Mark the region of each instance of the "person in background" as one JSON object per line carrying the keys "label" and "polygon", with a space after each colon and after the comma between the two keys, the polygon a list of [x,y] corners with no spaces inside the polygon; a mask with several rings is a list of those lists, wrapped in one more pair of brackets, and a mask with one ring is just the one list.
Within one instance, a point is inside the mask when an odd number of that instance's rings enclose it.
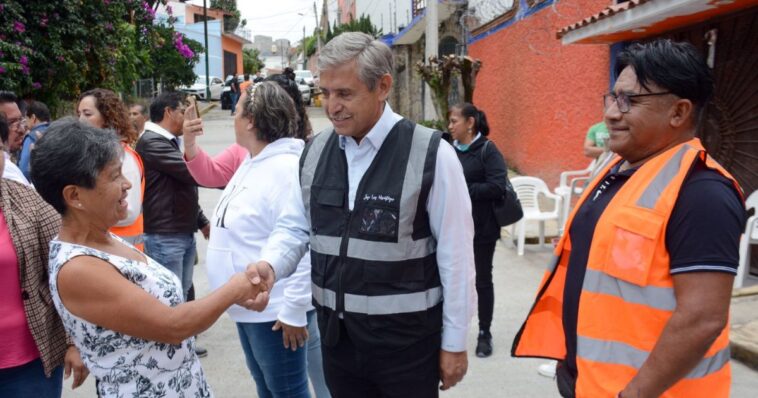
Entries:
{"label": "person in background", "polygon": [[485,114],[470,103],[461,103],[450,108],[448,128],[454,140],[453,144],[462,166],[471,201],[474,225],[474,257],[476,273],[476,288],[478,299],[479,332],[477,342],[476,355],[483,358],[491,356],[493,349],[491,326],[494,308],[493,259],[496,244],[500,237],[501,228],[497,223],[493,209],[493,201],[501,200],[506,191],[507,177],[507,168],[503,158],[494,143],[487,139],[490,130]]}
{"label": "person in background", "polygon": [[28,102],[26,114],[29,131],[24,137],[21,150],[19,154],[18,166],[28,181],[30,178],[30,172],[29,167],[31,151],[36,141],[43,135],[49,124],[50,120],[50,112],[47,106],[41,102],[32,100]]}
{"label": "person in background", "polygon": [[606,143],[609,137],[609,132],[604,120],[591,126],[587,132],[583,147],[584,155],[587,157],[594,159],[598,159],[607,150]]}
{"label": "person in background", "polygon": [[142,104],[136,103],[129,106],[129,117],[138,135],[138,137],[141,136],[144,131],[144,126],[148,118],[148,114],[146,106]]}
{"label": "person in background", "polygon": [[181,281],[171,272],[109,231],[128,212],[125,200],[130,184],[121,172],[124,152],[120,137],[109,130],[103,130],[70,118],[53,122],[46,135],[39,140],[32,157],[32,174],[40,194],[62,217],[60,231],[50,244],[49,279],[50,293],[47,299],[52,301],[73,341],[82,353],[82,359],[97,380],[98,397],[212,397],[195,349],[194,335],[210,327],[229,306],[255,299],[258,293],[244,273],[239,273],[206,297],[190,302],[183,301]]}
{"label": "person in background", "polygon": [[127,204],[127,217],[118,221],[111,231],[120,237],[141,250],[144,250],[144,246],[142,204],[145,190],[144,168],[141,158],[133,148],[138,138],[137,133],[129,118],[128,111],[125,105],[113,91],[98,88],[81,93],[77,107],[77,114],[80,120],[100,129],[106,128],[114,130],[121,139],[121,143],[125,154],[122,173],[129,181],[132,187],[128,192],[126,200]]}
{"label": "person in background", "polygon": [[[61,398],[64,374],[67,379],[73,373],[73,388],[80,386],[89,374],[81,359],[78,350],[65,332],[63,324],[50,299],[51,295],[48,279],[49,244],[60,228],[60,216],[32,188],[18,182],[3,178],[0,182],[0,301],[2,308],[0,312],[0,397]],[[0,150],[4,149],[8,134],[8,125],[4,117],[0,114]],[[0,175],[7,161],[4,157],[0,157]]]}
{"label": "person in background", "polygon": [[[184,158],[190,172],[197,183],[203,186],[223,188],[228,185],[233,175],[244,161],[249,158],[250,152],[245,148],[237,143],[232,144],[219,154],[212,158],[205,153],[196,142],[196,137],[202,134],[202,120],[198,118],[194,120],[186,120],[183,128],[185,153]],[[308,314],[308,329],[307,354],[308,376],[314,388],[317,398],[326,398],[330,396],[324,377],[321,350],[320,335],[315,318],[315,312],[311,310]],[[297,124],[294,137],[303,140],[310,134],[311,128],[299,89],[294,82],[282,74],[277,74],[265,79],[276,83],[285,90],[295,104]]]}
{"label": "person in background", "polygon": [[[197,137],[202,134],[202,120],[199,118],[185,121],[184,130],[184,157],[187,167],[195,180],[200,185],[208,187],[219,188],[225,187],[234,173],[248,155],[247,151],[235,142],[217,155],[211,158],[200,146],[197,142]],[[311,135],[312,131],[305,106],[298,88],[294,81],[281,74],[277,74],[269,77],[265,80],[277,82],[290,96],[295,104],[297,115],[297,125],[296,138],[305,139]]]}
{"label": "person in background", "polygon": [[231,116],[235,116],[236,105],[241,93],[240,83],[236,75],[233,75],[230,83],[231,95]]}
{"label": "person in background", "polygon": [[7,91],[0,91],[0,114],[4,114],[8,128],[7,133],[2,142],[4,149],[2,155],[5,161],[5,166],[2,174],[2,178],[13,180],[26,185],[32,185],[24,175],[20,168],[12,161],[12,155],[18,152],[22,147],[23,142],[27,127],[27,119],[21,111],[19,107],[18,99],[14,93]]}
{"label": "person in background", "polygon": [[[208,246],[207,265],[209,284],[211,289],[224,283],[238,271],[244,271],[250,259],[257,258],[286,202],[284,198],[298,188],[297,170],[304,142],[296,138],[295,107],[289,95],[274,82],[264,82],[242,93],[234,124],[237,143],[248,151],[248,156],[223,191],[212,218],[211,236]],[[259,397],[309,397],[306,367],[306,349],[297,349],[305,346],[308,339],[307,318],[315,318],[315,312],[311,304],[310,273],[310,257],[306,255],[300,262],[297,272],[270,292],[272,304],[261,313],[234,306],[227,311],[236,324],[249,370],[255,381]]]}

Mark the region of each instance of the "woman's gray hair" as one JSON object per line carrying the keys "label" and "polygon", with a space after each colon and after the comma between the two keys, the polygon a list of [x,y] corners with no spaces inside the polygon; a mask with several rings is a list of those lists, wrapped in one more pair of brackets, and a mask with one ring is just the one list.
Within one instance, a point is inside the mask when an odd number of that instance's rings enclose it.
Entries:
{"label": "woman's gray hair", "polygon": [[393,73],[393,54],[389,47],[382,42],[365,33],[359,32],[345,32],[335,37],[322,48],[318,60],[318,70],[322,71],[342,65],[355,60],[357,66],[359,78],[370,90],[374,89],[383,75]]}
{"label": "woman's gray hair", "polygon": [[282,138],[296,136],[298,117],[293,100],[285,90],[277,83],[270,81],[265,81],[247,88],[247,96],[243,104],[242,116],[246,118],[252,118],[253,125],[257,130],[257,138],[262,141],[270,143]]}
{"label": "woman's gray hair", "polygon": [[66,214],[66,205],[63,196],[63,190],[68,184],[90,189],[95,187],[98,175],[108,164],[121,158],[123,154],[119,136],[112,129],[100,129],[81,122],[71,117],[67,117],[51,123],[44,135],[36,143],[31,155],[31,177],[36,189],[40,196],[61,214]]}

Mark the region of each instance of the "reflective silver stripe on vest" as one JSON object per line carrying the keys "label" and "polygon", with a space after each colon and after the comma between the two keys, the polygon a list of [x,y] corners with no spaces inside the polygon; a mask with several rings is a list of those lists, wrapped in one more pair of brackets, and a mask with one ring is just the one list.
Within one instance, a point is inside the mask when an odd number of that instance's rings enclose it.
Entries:
{"label": "reflective silver stripe on vest", "polygon": [[336,292],[328,289],[324,289],[312,283],[311,286],[312,291],[312,295],[315,301],[321,306],[336,310]]}
{"label": "reflective silver stripe on vest", "polygon": [[313,136],[312,140],[301,169],[300,181],[302,192],[302,196],[306,214],[306,218],[310,223],[310,205],[311,187],[320,156],[329,138],[334,132],[332,128],[328,128]]}
{"label": "reflective silver stripe on vest", "polygon": [[310,238],[310,243],[311,247],[315,252],[327,255],[335,256],[339,256],[340,252],[341,237],[335,237],[320,235],[312,234]]}
{"label": "reflective silver stripe on vest", "polygon": [[559,262],[560,258],[559,256],[553,255],[551,258],[546,270],[547,272],[552,273],[556,268]]}
{"label": "reflective silver stripe on vest", "polygon": [[[402,261],[410,259],[416,259],[425,257],[435,252],[436,244],[436,240],[432,237],[421,239],[414,241],[409,238],[406,240],[401,240],[397,243],[369,241],[355,238],[350,238],[348,244],[347,256],[351,258],[376,261]],[[401,224],[400,229],[404,228]]]}
{"label": "reflective silver stripe on vest", "polygon": [[644,208],[653,209],[663,192],[669,184],[679,172],[684,154],[693,147],[685,143],[658,173],[653,180],[647,187],[638,200],[637,205]]}
{"label": "reflective silver stripe on vest", "polygon": [[620,298],[626,302],[643,305],[660,310],[667,311],[673,311],[677,304],[673,288],[658,287],[652,286],[640,286],[618,279],[603,272],[587,268],[582,289],[588,291],[600,294],[605,294]]}
{"label": "reflective silver stripe on vest", "polygon": [[[577,356],[586,360],[604,363],[630,366],[636,369],[640,369],[649,355],[649,352],[631,346],[622,342],[608,341],[578,336],[577,339]],[[710,357],[703,358],[698,364],[686,377],[689,379],[700,378],[719,371],[730,360],[730,351],[728,347],[721,350],[714,355]]]}
{"label": "reflective silver stripe on vest", "polygon": [[356,295],[345,293],[345,311],[370,315],[385,315],[416,312],[423,311],[433,307],[442,301],[442,287],[435,287],[422,292],[402,294],[375,296]]}
{"label": "reflective silver stripe on vest", "polygon": [[[442,287],[435,287],[422,292],[390,295],[370,296],[350,294],[346,293],[344,297],[345,312],[349,312],[370,315],[388,315],[424,311],[437,305],[442,301]],[[336,292],[329,289],[325,289],[312,284],[312,293],[315,301],[320,305],[336,311]]]}
{"label": "reflective silver stripe on vest", "polygon": [[120,236],[121,240],[122,239],[133,246],[144,243],[144,236],[145,235],[141,234],[140,235],[132,236]]}
{"label": "reflective silver stripe on vest", "polygon": [[[398,226],[398,243],[369,241],[355,238],[349,238],[348,244],[347,257],[372,261],[402,261],[427,257],[436,251],[436,239],[429,237],[417,240],[412,239],[413,228],[427,154],[431,137],[434,131],[420,125],[416,125],[411,146],[399,205]],[[335,133],[330,129],[322,132],[315,136],[304,161],[301,176],[302,197],[305,207],[307,219],[310,220],[310,204],[311,186],[314,178],[315,170],[324,147],[330,136]],[[338,256],[340,247],[341,238],[311,234],[311,247],[316,253]]]}

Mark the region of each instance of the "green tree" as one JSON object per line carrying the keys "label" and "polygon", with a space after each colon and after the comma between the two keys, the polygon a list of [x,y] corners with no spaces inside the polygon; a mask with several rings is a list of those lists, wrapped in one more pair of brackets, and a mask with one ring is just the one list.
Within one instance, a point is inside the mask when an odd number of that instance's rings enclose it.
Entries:
{"label": "green tree", "polygon": [[361,32],[366,33],[377,39],[383,35],[382,30],[376,28],[371,21],[370,17],[363,14],[360,18],[351,20],[347,23],[337,25],[336,21],[334,26],[326,32],[325,38],[325,42],[329,41],[334,37],[345,32]]}
{"label": "green tree", "polygon": [[264,61],[260,58],[260,54],[258,50],[254,48],[244,48],[243,51],[243,73],[253,74],[261,70],[265,67]]}
{"label": "green tree", "polygon": [[183,84],[194,80],[194,76],[187,78],[197,60],[197,52],[203,50],[199,43],[177,38],[173,25],[175,18],[170,15],[166,20],[156,21],[155,9],[167,0],[60,0],[55,2],[4,0],[0,3],[0,88],[13,91],[23,98],[35,98],[48,104],[57,115],[64,101],[75,100],[82,91],[97,87],[128,93],[137,79],[145,77],[158,77],[171,84]]}
{"label": "green tree", "polygon": [[236,0],[210,0],[210,7],[214,9],[220,9],[229,14],[224,16],[224,32],[232,32],[237,29],[238,26],[245,26],[247,22],[245,19],[241,19],[240,11],[237,8],[237,4]]}

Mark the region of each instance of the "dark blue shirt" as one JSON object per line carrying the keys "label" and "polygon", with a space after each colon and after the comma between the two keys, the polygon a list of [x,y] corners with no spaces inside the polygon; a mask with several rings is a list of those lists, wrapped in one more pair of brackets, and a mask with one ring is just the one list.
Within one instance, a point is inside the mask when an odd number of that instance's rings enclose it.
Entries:
{"label": "dark blue shirt", "polygon": [[[669,253],[671,274],[699,271],[710,271],[736,273],[739,259],[739,241],[745,225],[746,215],[742,200],[730,181],[717,172],[706,167],[703,162],[697,161],[683,185],[672,212],[666,231],[666,246]],[[611,200],[637,169],[620,170],[617,165],[603,179],[579,209],[570,228],[571,247],[564,293],[563,320],[567,351],[565,366],[576,377],[576,335],[579,300],[585,274],[593,234],[598,220]]]}

